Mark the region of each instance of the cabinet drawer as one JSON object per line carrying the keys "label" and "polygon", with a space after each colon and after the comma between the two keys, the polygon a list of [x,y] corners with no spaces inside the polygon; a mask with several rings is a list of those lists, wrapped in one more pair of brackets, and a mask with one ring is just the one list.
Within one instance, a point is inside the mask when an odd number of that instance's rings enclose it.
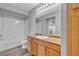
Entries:
{"label": "cabinet drawer", "polygon": [[38,44],[43,45],[44,45],[44,42],[42,40],[38,40]]}
{"label": "cabinet drawer", "polygon": [[58,45],[52,44],[54,43],[44,42],[44,46],[45,46],[52,49],[57,51],[60,52],[61,50],[60,46]]}

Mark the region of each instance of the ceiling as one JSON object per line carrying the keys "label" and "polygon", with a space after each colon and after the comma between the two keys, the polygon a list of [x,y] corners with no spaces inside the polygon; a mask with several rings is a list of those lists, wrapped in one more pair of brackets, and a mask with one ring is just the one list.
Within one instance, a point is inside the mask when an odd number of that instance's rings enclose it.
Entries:
{"label": "ceiling", "polygon": [[29,11],[33,9],[33,8],[39,4],[40,3],[0,3],[0,7],[13,11],[27,15],[28,15]]}

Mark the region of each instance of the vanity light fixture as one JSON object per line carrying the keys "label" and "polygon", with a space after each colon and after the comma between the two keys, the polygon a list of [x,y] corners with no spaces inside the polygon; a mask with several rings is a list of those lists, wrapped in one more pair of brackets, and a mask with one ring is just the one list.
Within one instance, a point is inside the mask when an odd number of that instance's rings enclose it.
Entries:
{"label": "vanity light fixture", "polygon": [[38,8],[37,7],[36,14],[38,14],[44,11],[48,8],[54,4],[56,3],[45,3],[45,4],[41,6]]}

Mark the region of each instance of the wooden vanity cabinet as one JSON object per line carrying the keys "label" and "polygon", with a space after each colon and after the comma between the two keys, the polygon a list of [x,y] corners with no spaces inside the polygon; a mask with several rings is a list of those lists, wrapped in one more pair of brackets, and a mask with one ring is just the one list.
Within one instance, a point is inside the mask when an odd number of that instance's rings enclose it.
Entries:
{"label": "wooden vanity cabinet", "polygon": [[[47,42],[43,40],[35,38],[30,38],[32,37],[28,38],[32,40],[29,40],[29,43],[32,45],[28,45],[31,47],[31,51],[32,55],[37,56],[60,56],[61,54],[60,50],[61,52],[60,45],[52,44],[54,43]],[[29,51],[30,51],[30,50],[29,49]]]}

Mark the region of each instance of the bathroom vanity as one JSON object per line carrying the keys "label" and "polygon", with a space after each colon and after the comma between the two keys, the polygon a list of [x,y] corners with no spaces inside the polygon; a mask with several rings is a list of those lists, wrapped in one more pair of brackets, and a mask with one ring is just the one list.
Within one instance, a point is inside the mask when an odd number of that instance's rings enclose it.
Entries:
{"label": "bathroom vanity", "polygon": [[51,36],[37,35],[28,35],[28,48],[27,48],[30,53],[35,56],[60,56],[61,54],[61,38],[62,37],[58,36],[53,35],[55,36]]}

